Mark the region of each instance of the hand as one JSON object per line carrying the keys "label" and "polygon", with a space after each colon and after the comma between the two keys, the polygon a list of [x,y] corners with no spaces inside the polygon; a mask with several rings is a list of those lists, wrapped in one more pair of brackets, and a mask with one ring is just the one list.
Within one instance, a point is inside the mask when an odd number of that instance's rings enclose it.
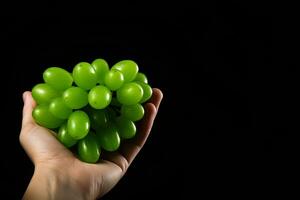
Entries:
{"label": "hand", "polygon": [[114,187],[127,170],[135,157],[143,146],[150,132],[161,101],[163,96],[162,92],[158,89],[153,89],[153,95],[150,101],[144,106],[145,110],[145,115],[141,122],[137,125],[138,134],[134,138],[127,141],[122,144],[118,152],[108,153],[101,154],[102,158],[100,162],[93,164],[85,163],[76,158],[73,153],[63,146],[56,138],[56,134],[52,131],[36,124],[32,117],[32,111],[36,104],[32,97],[30,92],[25,92],[23,95],[24,102],[22,127],[20,135],[20,142],[26,152],[34,164],[35,167],[33,176],[22,199],[41,199],[45,200],[50,199],[95,199],[102,196]]}

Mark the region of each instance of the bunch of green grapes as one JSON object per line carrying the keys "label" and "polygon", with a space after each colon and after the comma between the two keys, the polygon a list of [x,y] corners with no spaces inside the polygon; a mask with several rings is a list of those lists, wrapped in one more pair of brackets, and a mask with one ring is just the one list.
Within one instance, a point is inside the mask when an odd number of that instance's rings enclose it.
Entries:
{"label": "bunch of green grapes", "polygon": [[135,136],[136,132],[135,122],[141,120],[144,115],[144,109],[142,105],[152,96],[152,90],[145,74],[139,72],[138,64],[131,60],[123,60],[117,63],[110,68],[104,59],[96,59],[92,63],[82,62],[78,63],[73,69],[72,73],[58,67],[51,67],[45,70],[43,74],[44,83],[36,84],[32,90],[32,95],[37,104],[32,114],[36,122],[42,126],[54,130],[57,134],[57,138],[62,144],[68,148],[77,148],[78,157],[83,161],[91,163],[97,162],[100,157],[101,149],[112,152],[118,150],[122,139],[129,139]]}

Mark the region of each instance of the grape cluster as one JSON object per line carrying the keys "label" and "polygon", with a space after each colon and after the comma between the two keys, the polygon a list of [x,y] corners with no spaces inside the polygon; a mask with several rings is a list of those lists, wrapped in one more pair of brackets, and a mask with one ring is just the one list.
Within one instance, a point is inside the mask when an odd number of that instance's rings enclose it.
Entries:
{"label": "grape cluster", "polygon": [[43,74],[44,83],[40,83],[34,86],[32,90],[32,95],[37,104],[32,114],[36,122],[42,126],[54,130],[57,134],[57,138],[62,144],[68,148],[77,148],[78,157],[83,161],[91,163],[97,162],[100,157],[101,149],[108,151],[116,151],[119,147],[122,140],[134,137],[136,133],[136,129],[135,122],[142,119],[144,114],[144,109],[142,105],[152,96],[152,90],[145,75],[139,72],[138,64],[131,60],[123,60],[110,67],[104,59],[96,59],[92,63],[82,62],[78,63],[73,69],[72,73],[58,67],[51,67],[45,70]]}

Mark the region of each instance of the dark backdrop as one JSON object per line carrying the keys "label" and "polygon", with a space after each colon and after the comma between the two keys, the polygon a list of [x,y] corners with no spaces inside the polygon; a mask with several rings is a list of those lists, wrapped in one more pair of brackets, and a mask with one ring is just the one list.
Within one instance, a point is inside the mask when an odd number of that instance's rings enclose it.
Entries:
{"label": "dark backdrop", "polygon": [[282,162],[287,162],[289,153],[293,151],[296,146],[290,145],[289,126],[295,122],[290,116],[291,105],[285,100],[293,98],[286,86],[293,84],[293,80],[288,78],[290,70],[281,68],[275,53],[274,36],[274,18],[262,8],[239,3],[229,3],[225,5],[215,4],[200,9],[205,13],[201,15],[194,11],[162,16],[104,16],[75,14],[63,16],[4,17],[1,41],[5,44],[2,70],[3,92],[1,96],[4,103],[2,126],[6,127],[2,140],[1,183],[5,186],[2,193],[19,199],[26,188],[33,171],[33,166],[19,144],[18,139],[20,128],[22,103],[21,96],[25,90],[30,90],[37,83],[42,81],[42,73],[48,66],[60,66],[69,70],[80,61],[90,62],[99,57],[106,59],[110,65],[122,59],[133,59],[139,64],[140,70],[146,73],[152,86],[160,88],[165,95],[150,137],[145,146],[121,181],[104,199],[131,198],[135,199],[154,198],[158,196],[184,198],[195,192],[199,195],[236,195],[238,191],[244,191],[244,195],[252,194],[258,191],[265,191],[270,182],[275,182],[285,176],[280,173],[273,173]]}

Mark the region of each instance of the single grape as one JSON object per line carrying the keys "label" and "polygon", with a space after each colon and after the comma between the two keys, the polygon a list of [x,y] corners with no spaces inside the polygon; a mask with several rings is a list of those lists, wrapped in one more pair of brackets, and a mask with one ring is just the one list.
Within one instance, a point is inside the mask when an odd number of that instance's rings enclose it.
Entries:
{"label": "single grape", "polygon": [[143,83],[148,84],[148,80],[145,74],[140,72],[136,75],[134,82],[135,81],[139,81]]}
{"label": "single grape", "polygon": [[91,125],[92,128],[96,130],[101,127],[106,127],[108,124],[108,117],[106,112],[102,108],[101,110],[92,108],[93,107],[88,107],[87,112],[89,116]]}
{"label": "single grape", "polygon": [[81,139],[85,137],[88,133],[90,129],[90,121],[88,115],[83,111],[74,111],[69,117],[67,124],[67,130],[70,136],[75,139]]}
{"label": "single grape", "polygon": [[44,81],[55,89],[58,90],[63,91],[72,86],[73,80],[73,78],[71,74],[67,71],[61,68],[57,67],[50,67],[44,71],[43,76]]}
{"label": "single grape", "polygon": [[57,137],[60,142],[66,147],[69,148],[76,144],[77,140],[76,140],[70,136],[67,130],[67,123],[64,123],[60,128],[58,132],[58,133]]}
{"label": "single grape", "polygon": [[119,71],[117,70],[113,70],[114,69],[110,70],[110,71],[106,73],[104,80],[105,85],[111,90],[114,91],[118,89],[122,86],[124,82],[124,78],[123,74]]}
{"label": "single grape", "polygon": [[95,69],[88,63],[86,62],[80,62],[74,67],[73,72],[73,78],[77,86],[86,90],[88,90],[92,88],[96,85],[97,81],[97,77]]}
{"label": "single grape", "polygon": [[63,98],[62,96],[64,102],[69,108],[74,109],[78,109],[82,108],[88,104],[88,93],[84,90],[82,88],[76,87],[71,87],[64,91],[63,96]]}
{"label": "single grape", "polygon": [[53,99],[50,104],[49,107],[49,111],[56,117],[62,119],[67,119],[72,112],[72,109],[67,106],[62,98],[63,97],[58,97],[54,99]]}
{"label": "single grape", "polygon": [[137,104],[133,105],[128,105],[130,106],[123,105],[121,108],[121,115],[131,120],[132,121],[137,121],[143,118],[144,114],[144,109],[142,105],[140,104]]}
{"label": "single grape", "polygon": [[92,163],[96,163],[98,160],[100,156],[101,150],[98,145],[95,137],[95,133],[91,132],[87,135],[87,136],[78,142],[78,155],[80,159],[81,160],[85,162]]}
{"label": "single grape", "polygon": [[128,105],[132,105],[136,104],[142,99],[143,95],[143,90],[141,86],[139,84],[135,83],[126,83],[128,84],[124,84],[121,88],[117,90],[117,99],[121,104]]}
{"label": "single grape", "polygon": [[125,117],[119,116],[121,117],[116,118],[116,124],[119,135],[122,139],[129,139],[134,137],[136,133],[136,128],[135,123]]}
{"label": "single grape", "polygon": [[113,125],[108,126],[110,127],[98,129],[96,132],[97,141],[101,148],[107,151],[115,151],[119,148],[120,144],[120,138],[117,130],[115,126]]}
{"label": "single grape", "polygon": [[101,84],[104,84],[104,78],[106,74],[109,70],[109,67],[107,63],[104,59],[97,59],[93,61],[91,65],[92,65],[92,66],[95,70],[97,77],[97,82]]}
{"label": "single grape", "polygon": [[143,103],[150,99],[152,95],[152,90],[151,86],[142,82],[138,81],[136,83],[140,85],[142,87],[143,91],[143,96],[139,103]]}
{"label": "single grape", "polygon": [[49,109],[48,105],[44,104],[39,104],[41,105],[37,105],[34,109],[32,115],[36,122],[38,124],[44,127],[52,129],[57,128],[65,121],[63,120],[58,118],[53,115],[49,110]]}
{"label": "single grape", "polygon": [[127,83],[128,83],[134,80],[137,74],[139,69],[137,64],[134,61],[130,60],[123,60],[115,64],[112,68],[113,69],[119,70],[124,76],[124,82]]}
{"label": "single grape", "polygon": [[106,107],[110,104],[112,96],[111,92],[107,87],[103,86],[97,86],[93,88],[92,88],[89,93],[88,96],[88,101],[91,107],[95,108],[96,109],[102,109]]}
{"label": "single grape", "polygon": [[40,84],[35,85],[32,90],[32,96],[34,100],[35,100],[37,104],[47,104],[51,102],[51,100],[55,98],[60,96],[60,92],[59,92],[53,88],[48,84],[44,83],[40,83]]}

